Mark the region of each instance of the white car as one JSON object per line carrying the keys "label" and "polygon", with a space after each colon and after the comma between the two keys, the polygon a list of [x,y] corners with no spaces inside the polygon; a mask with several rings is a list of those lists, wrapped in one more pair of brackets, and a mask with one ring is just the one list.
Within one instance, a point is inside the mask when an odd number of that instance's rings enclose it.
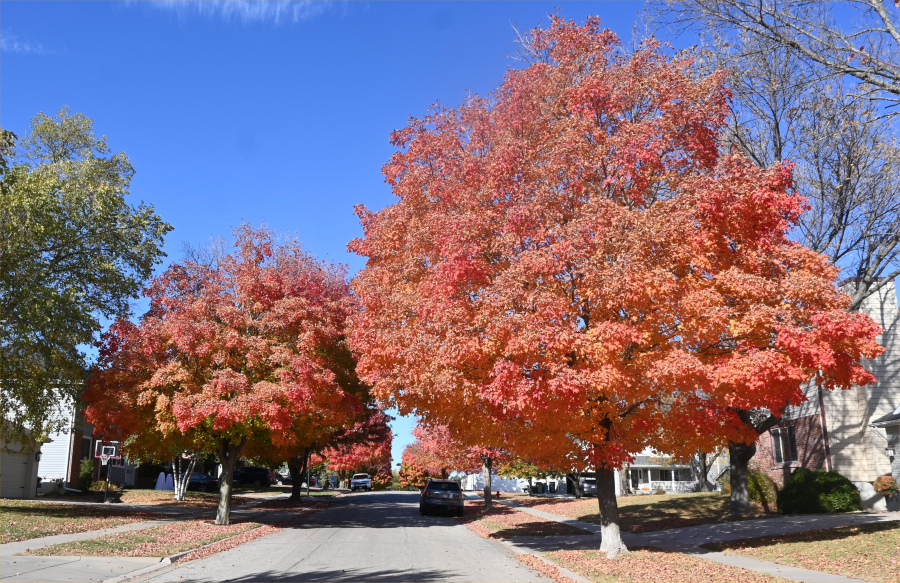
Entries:
{"label": "white car", "polygon": [[372,491],[372,484],[370,476],[365,473],[359,473],[353,475],[350,482],[350,491],[363,490]]}

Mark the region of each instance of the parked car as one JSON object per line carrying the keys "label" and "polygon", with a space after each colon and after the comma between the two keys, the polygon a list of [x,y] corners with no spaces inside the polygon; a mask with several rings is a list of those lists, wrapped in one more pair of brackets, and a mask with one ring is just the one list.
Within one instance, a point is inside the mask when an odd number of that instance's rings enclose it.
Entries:
{"label": "parked car", "polygon": [[464,510],[464,495],[459,483],[453,480],[448,480],[428,479],[425,484],[421,492],[419,508],[422,515],[424,515],[430,510],[452,511],[459,517],[463,516]]}
{"label": "parked car", "polygon": [[354,491],[358,489],[370,491],[372,488],[372,484],[370,476],[366,473],[359,473],[353,475],[351,479],[350,486],[350,490]]}
{"label": "parked car", "polygon": [[289,473],[287,474],[277,474],[276,477],[281,484],[284,485],[292,485],[292,479]]}
{"label": "parked car", "polygon": [[260,487],[268,487],[277,483],[277,479],[275,474],[271,469],[260,467],[246,466],[244,467],[236,468],[234,472],[234,483],[244,485],[254,485]]}
{"label": "parked car", "polygon": [[215,491],[219,489],[219,483],[217,479],[209,477],[205,474],[194,472],[191,476],[188,486],[188,490],[195,490],[201,492]]}
{"label": "parked car", "polygon": [[581,478],[579,481],[582,494],[588,496],[597,494],[597,487],[595,478]]}

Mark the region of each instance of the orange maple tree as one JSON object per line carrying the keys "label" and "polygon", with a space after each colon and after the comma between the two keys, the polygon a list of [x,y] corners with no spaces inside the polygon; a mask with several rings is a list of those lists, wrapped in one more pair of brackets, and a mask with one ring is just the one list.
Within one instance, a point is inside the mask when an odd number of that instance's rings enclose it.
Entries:
{"label": "orange maple tree", "polygon": [[844,312],[848,300],[835,286],[837,270],[822,257],[786,238],[806,202],[791,193],[790,165],[761,170],[737,154],[720,155],[719,137],[729,108],[723,75],[697,76],[688,57],[667,57],[652,40],[626,55],[616,36],[592,17],[583,26],[554,17],[548,30],[534,30],[524,38],[523,53],[532,59],[529,67],[511,72],[489,98],[470,97],[457,109],[439,108],[391,136],[398,150],[382,170],[399,201],[377,213],[358,208],[365,235],[349,245],[368,262],[352,284],[363,310],[351,317],[351,343],[359,355],[358,373],[383,404],[449,430],[472,445],[507,449],[544,467],[596,469],[603,550],[610,557],[627,550],[620,537],[613,470],[647,447],[682,455],[732,439],[750,441],[756,437],[739,418],[737,410],[768,409],[775,412],[804,400],[801,384],[814,377],[830,389],[872,382],[858,359],[878,354],[877,327],[865,314]]}
{"label": "orange maple tree", "polygon": [[235,229],[235,252],[206,254],[173,264],[144,290],[151,301],[149,311],[135,324],[125,320],[116,321],[102,339],[99,362],[87,382],[85,418],[103,434],[120,438],[130,451],[168,442],[188,448],[214,450],[222,466],[217,524],[229,523],[233,468],[239,454],[259,455],[273,448],[288,451],[302,450],[322,427],[331,432],[352,425],[364,406],[359,397],[342,385],[332,356],[343,341],[345,321],[354,308],[343,268],[321,262],[292,241],[278,242],[269,230],[245,225]]}
{"label": "orange maple tree", "polygon": [[440,477],[440,469],[434,466],[428,465],[433,461],[430,455],[424,452],[419,442],[417,441],[409,444],[405,447],[401,457],[401,464],[399,472],[399,480],[402,487],[421,487],[428,478],[433,478]]}
{"label": "orange maple tree", "polygon": [[331,471],[355,473],[362,472],[370,474],[374,486],[380,489],[389,486],[392,481],[391,468],[391,449],[393,434],[389,424],[391,417],[379,409],[375,409],[368,418],[333,436],[329,444],[319,455]]}

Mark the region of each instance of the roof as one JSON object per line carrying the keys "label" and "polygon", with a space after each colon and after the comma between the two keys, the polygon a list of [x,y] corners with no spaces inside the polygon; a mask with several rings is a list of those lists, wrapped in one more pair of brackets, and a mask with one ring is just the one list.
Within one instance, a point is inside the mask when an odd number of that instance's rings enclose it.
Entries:
{"label": "roof", "polygon": [[669,463],[664,464],[659,463],[660,457],[655,457],[641,455],[637,455],[629,466],[631,468],[643,467],[645,468],[682,469],[689,468],[689,464]]}
{"label": "roof", "polygon": [[870,423],[870,426],[875,426],[877,427],[893,425],[900,425],[900,406],[891,413],[883,416],[877,419]]}

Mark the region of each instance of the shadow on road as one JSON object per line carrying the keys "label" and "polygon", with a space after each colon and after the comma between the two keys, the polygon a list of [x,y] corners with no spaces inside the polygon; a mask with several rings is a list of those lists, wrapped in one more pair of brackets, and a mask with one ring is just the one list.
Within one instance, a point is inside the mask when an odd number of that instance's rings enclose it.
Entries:
{"label": "shadow on road", "polygon": [[297,529],[326,528],[330,527],[339,528],[426,528],[436,526],[446,526],[456,524],[450,516],[430,514],[421,516],[418,509],[419,496],[418,492],[372,492],[340,496],[329,501],[331,505],[327,512],[315,513],[298,523],[287,527]]}
{"label": "shadow on road", "polygon": [[319,571],[299,573],[289,573],[269,571],[262,571],[247,577],[230,579],[228,581],[291,582],[348,581],[382,582],[445,581],[461,577],[463,573],[445,570],[362,570],[350,568],[346,569],[326,569]]}

